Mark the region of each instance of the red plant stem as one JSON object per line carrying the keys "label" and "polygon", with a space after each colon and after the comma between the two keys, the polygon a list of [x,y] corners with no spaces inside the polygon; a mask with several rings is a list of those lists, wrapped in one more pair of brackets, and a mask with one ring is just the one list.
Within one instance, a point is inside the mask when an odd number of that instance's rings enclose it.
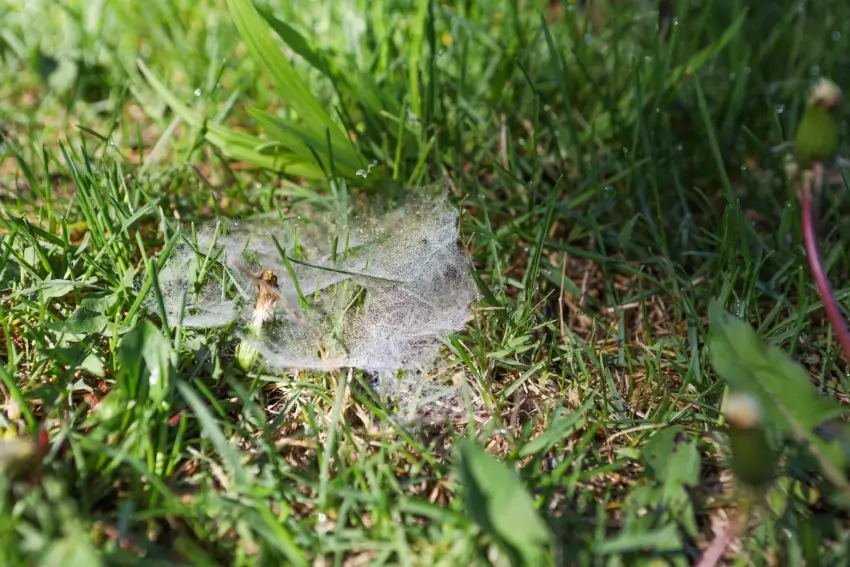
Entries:
{"label": "red plant stem", "polygon": [[846,361],[850,363],[850,337],[845,320],[835,300],[821,261],[815,236],[814,221],[812,217],[812,190],[815,189],[819,196],[822,192],[824,172],[823,163],[816,162],[813,167],[813,180],[804,180],[802,190],[802,229],[808,264],[811,274],[820,293],[829,321],[836,334]]}
{"label": "red plant stem", "polygon": [[725,527],[720,534],[717,534],[698,560],[693,567],[715,567],[721,560],[725,551],[732,541],[734,531],[734,527],[730,524]]}

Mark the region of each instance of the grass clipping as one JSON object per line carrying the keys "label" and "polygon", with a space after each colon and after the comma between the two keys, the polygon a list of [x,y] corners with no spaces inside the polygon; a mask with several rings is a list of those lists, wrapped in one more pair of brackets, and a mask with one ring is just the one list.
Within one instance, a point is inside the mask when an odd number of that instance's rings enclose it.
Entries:
{"label": "grass clipping", "polygon": [[[232,221],[199,228],[174,248],[158,278],[169,326],[176,326],[182,314],[183,328],[234,328],[243,344],[255,351],[268,369],[330,370],[353,367],[366,371],[384,394],[394,394],[398,405],[414,410],[440,399],[444,406],[452,397],[458,401],[457,385],[441,387],[425,379],[428,373],[437,370],[440,349],[448,334],[462,329],[470,318],[472,305],[480,298],[470,272],[470,258],[458,243],[458,211],[441,198],[419,198],[381,215],[363,214],[343,224],[332,218],[277,218],[272,221]],[[266,318],[261,331],[257,333],[258,280],[274,274],[278,297],[272,318]],[[158,302],[153,294],[146,299],[146,306],[156,313]]]}

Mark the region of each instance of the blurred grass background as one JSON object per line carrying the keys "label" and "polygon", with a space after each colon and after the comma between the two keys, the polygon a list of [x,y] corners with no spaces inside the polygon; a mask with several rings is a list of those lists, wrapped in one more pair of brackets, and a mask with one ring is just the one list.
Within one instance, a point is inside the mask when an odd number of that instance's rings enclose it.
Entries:
{"label": "blurred grass background", "polygon": [[[713,296],[807,366],[819,390],[844,400],[848,381],[805,267],[796,200],[776,146],[792,138],[812,81],[824,75],[847,88],[850,7],[840,2],[699,0],[574,3],[536,0],[483,3],[415,0],[257,2],[261,21],[275,23],[279,35],[261,36],[256,18],[242,20],[251,42],[243,43],[234,16],[246,3],[225,0],[0,1],[0,169],[3,396],[23,407],[28,427],[45,422],[52,438],[41,484],[15,487],[1,502],[2,564],[49,564],[71,554],[88,564],[506,565],[505,543],[471,514],[461,498],[452,446],[458,434],[473,433],[514,468],[554,537],[555,565],[689,564],[734,507],[717,412],[723,388],[710,370],[703,347],[708,302]],[[473,255],[484,299],[472,323],[445,348],[450,370],[468,380],[478,413],[472,419],[415,428],[394,427],[362,376],[342,414],[334,399],[344,376],[306,373],[275,377],[239,374],[214,334],[180,337],[173,379],[193,388],[169,390],[165,406],[132,397],[133,383],[115,379],[128,362],[116,345],[138,319],[138,305],[126,278],[151,271],[146,262],[185,222],[286,211],[296,204],[335,210],[412,186],[443,182],[462,211],[461,240]],[[795,489],[732,550],[744,564],[832,564],[848,551],[843,516],[806,490]],[[647,466],[647,445],[667,423],[680,425],[702,460],[686,496],[666,490],[668,477]],[[821,222],[824,256],[840,301],[847,297],[847,194],[842,188],[831,194]],[[323,114],[337,130],[329,147]]]}

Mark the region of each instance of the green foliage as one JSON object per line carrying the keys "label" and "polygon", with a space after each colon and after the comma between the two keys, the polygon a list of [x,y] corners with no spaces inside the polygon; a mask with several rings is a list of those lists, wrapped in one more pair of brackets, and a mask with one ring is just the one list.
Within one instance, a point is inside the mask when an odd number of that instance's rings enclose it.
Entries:
{"label": "green foliage", "polygon": [[527,490],[510,469],[487,453],[473,440],[466,440],[460,444],[459,453],[458,475],[462,483],[466,512],[471,516],[484,532],[494,539],[508,556],[513,566],[537,566],[554,565],[551,546],[552,535],[546,523],[541,519]]}
{"label": "green foliage", "polygon": [[796,438],[808,445],[828,478],[836,487],[849,496],[846,474],[849,456],[846,446],[849,437],[845,427],[838,426],[842,432],[837,438],[827,439],[817,433],[823,426],[844,415],[845,409],[834,399],[818,394],[805,370],[784,351],[774,346],[766,344],[749,325],[725,311],[719,301],[715,300],[710,305],[710,328],[708,341],[711,363],[718,375],[734,389],[754,395],[765,410],[765,424],[786,436]]}
{"label": "green foliage", "polygon": [[[350,180],[367,179],[372,167],[363,153],[349,137],[345,127],[330,116],[281,51],[272,34],[273,30],[297,53],[333,81],[349,95],[357,93],[360,104],[375,114],[384,113],[393,106],[382,104],[384,98],[366,73],[358,72],[331,71],[331,65],[293,28],[277,19],[267,11],[259,12],[251,0],[227,0],[234,23],[248,46],[250,54],[269,76],[282,102],[287,106],[289,117],[285,118],[257,109],[251,109],[251,113],[271,139],[263,140],[217,124],[211,124],[180,101],[144,63],[140,62],[139,67],[150,83],[176,112],[192,126],[205,128],[207,138],[232,157],[308,179],[321,179],[337,174]],[[378,181],[383,169],[377,169],[368,182]]]}
{"label": "green foliage", "polygon": [[664,489],[677,493],[682,489],[695,487],[699,484],[700,472],[700,455],[693,438],[680,426],[669,426],[652,436],[641,450],[641,456],[647,469],[647,475]]}
{"label": "green foliage", "polygon": [[[641,449],[640,455],[647,472],[647,482],[631,489],[626,498],[624,512],[626,517],[623,528],[618,535],[600,544],[597,553],[604,554],[622,553],[635,555],[629,559],[637,564],[651,564],[651,560],[639,557],[648,553],[675,553],[674,564],[687,565],[682,554],[684,543],[680,528],[687,537],[694,538],[698,535],[695,511],[690,492],[699,485],[701,460],[698,447],[692,435],[681,426],[668,426],[653,435]],[[652,511],[644,514],[639,511]]]}
{"label": "green foliage", "polygon": [[171,377],[170,348],[168,341],[159,329],[146,319],[141,319],[121,340],[118,351],[119,379],[123,392],[142,405],[149,399],[157,406],[163,402],[169,390]]}

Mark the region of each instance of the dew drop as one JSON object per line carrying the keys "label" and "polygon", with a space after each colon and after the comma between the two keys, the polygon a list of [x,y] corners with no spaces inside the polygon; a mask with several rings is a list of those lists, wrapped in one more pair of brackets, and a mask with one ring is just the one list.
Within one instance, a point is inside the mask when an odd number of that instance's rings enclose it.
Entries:
{"label": "dew drop", "polygon": [[780,104],[775,107],[775,113],[778,114],[782,114],[785,110],[785,106],[784,104]]}
{"label": "dew drop", "polygon": [[838,41],[840,40],[842,36],[840,32],[838,31],[834,31],[833,33],[832,31],[831,37],[833,40],[834,41]]}
{"label": "dew drop", "polygon": [[741,171],[747,171],[748,168],[746,164],[742,164],[740,167]]}
{"label": "dew drop", "polygon": [[677,144],[676,149],[677,151],[682,152],[684,148],[683,149],[683,144],[679,143],[681,144]]}
{"label": "dew drop", "polygon": [[194,96],[199,97],[202,95],[202,91],[200,88],[196,88],[194,91]]}

